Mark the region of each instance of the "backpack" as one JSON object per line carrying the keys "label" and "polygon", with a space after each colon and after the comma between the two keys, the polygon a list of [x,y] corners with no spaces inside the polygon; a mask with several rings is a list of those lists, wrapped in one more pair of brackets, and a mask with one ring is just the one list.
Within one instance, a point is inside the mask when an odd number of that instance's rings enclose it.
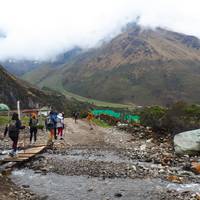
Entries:
{"label": "backpack", "polygon": [[57,118],[56,122],[57,120],[57,123],[62,123],[60,118]]}
{"label": "backpack", "polygon": [[16,122],[15,120],[11,120],[8,127],[9,132],[13,132],[17,131]]}
{"label": "backpack", "polygon": [[32,119],[31,123],[31,127],[37,127],[38,121],[37,119]]}
{"label": "backpack", "polygon": [[51,117],[52,116],[48,116],[46,119],[46,126],[48,127],[52,127],[53,125],[53,121]]}

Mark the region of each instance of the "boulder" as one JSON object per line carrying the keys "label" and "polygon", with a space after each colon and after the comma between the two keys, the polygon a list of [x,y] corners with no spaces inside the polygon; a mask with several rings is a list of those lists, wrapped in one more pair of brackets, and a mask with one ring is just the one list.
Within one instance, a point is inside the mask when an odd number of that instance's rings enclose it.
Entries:
{"label": "boulder", "polygon": [[177,134],[174,138],[174,148],[176,153],[182,155],[191,155],[200,154],[200,129],[196,129],[198,130],[195,130],[184,132]]}
{"label": "boulder", "polygon": [[200,163],[196,162],[192,162],[191,164],[191,168],[194,173],[196,174],[200,174]]}

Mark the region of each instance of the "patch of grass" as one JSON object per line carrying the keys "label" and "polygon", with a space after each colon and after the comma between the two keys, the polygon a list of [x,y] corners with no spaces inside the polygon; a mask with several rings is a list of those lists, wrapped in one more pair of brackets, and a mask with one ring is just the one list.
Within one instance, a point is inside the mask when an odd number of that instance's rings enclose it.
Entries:
{"label": "patch of grass", "polygon": [[[136,106],[132,104],[127,105],[127,104],[114,103],[110,102],[97,100],[90,98],[84,97],[73,93],[66,90],[63,85],[62,82],[63,77],[62,74],[55,74],[50,76],[42,77],[40,76],[44,73],[45,75],[45,70],[49,70],[49,74],[52,69],[51,69],[44,67],[45,68],[40,70],[43,70],[39,72],[37,69],[34,73],[32,72],[28,73],[24,76],[21,78],[23,78],[34,84],[35,84],[41,88],[46,87],[46,88],[50,88],[57,91],[62,93],[64,95],[69,99],[73,98],[81,102],[87,103],[100,107],[102,107],[119,108],[131,109]],[[42,82],[41,80],[42,78]]]}
{"label": "patch of grass", "polygon": [[27,116],[25,116],[21,118],[21,121],[23,125],[28,126],[29,124],[29,119],[31,119]]}
{"label": "patch of grass", "polygon": [[67,97],[69,98],[73,98],[81,102],[84,102],[92,104],[99,107],[103,107],[118,108],[125,108],[127,109],[135,107],[134,105],[129,105],[117,103],[113,103],[104,101],[97,100],[88,98],[74,94],[63,89],[61,92]]}
{"label": "patch of grass", "polygon": [[[6,126],[4,125],[8,124],[9,121],[8,116],[0,116],[0,126]],[[29,126],[29,119],[31,119],[27,116],[25,116],[21,118],[22,125]],[[40,124],[41,122],[43,125],[44,120],[42,117]]]}
{"label": "patch of grass", "polygon": [[97,125],[104,128],[110,128],[111,126],[105,122],[101,120],[97,119],[93,119],[92,121]]}
{"label": "patch of grass", "polygon": [[8,122],[8,116],[0,116],[0,126],[6,125]]}

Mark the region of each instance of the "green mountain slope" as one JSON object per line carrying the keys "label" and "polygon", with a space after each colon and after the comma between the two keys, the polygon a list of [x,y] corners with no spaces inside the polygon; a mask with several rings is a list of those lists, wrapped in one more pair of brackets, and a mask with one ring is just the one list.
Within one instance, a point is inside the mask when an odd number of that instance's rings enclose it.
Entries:
{"label": "green mountain slope", "polygon": [[158,28],[154,30],[144,29],[138,26],[128,28],[110,42],[103,45],[100,48],[92,49],[77,56],[72,60],[56,69],[53,68],[49,69],[47,67],[45,72],[36,70],[24,76],[25,79],[37,84],[41,87],[46,86],[55,88],[61,91],[68,91],[89,98],[120,103],[132,103],[140,105],[160,104],[165,105],[180,100],[191,102],[199,103],[200,99],[200,40],[195,37],[173,32]]}
{"label": "green mountain slope", "polygon": [[1,66],[0,67],[0,103],[4,103],[8,105],[11,109],[16,109],[16,105],[18,100],[20,100],[21,104],[21,108],[35,108],[38,103],[41,106],[46,105],[50,105],[54,108],[59,111],[65,111],[66,114],[71,114],[73,110],[84,108],[90,106],[79,102],[72,99],[68,99],[63,95],[60,93],[53,91],[43,91],[35,87],[28,83],[17,78],[9,73]]}

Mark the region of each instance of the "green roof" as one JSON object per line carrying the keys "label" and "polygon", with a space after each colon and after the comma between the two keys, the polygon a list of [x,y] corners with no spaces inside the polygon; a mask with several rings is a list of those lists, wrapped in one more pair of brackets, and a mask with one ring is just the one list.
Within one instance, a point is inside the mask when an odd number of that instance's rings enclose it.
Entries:
{"label": "green roof", "polygon": [[10,109],[6,104],[0,104],[0,112],[7,111],[11,110]]}

